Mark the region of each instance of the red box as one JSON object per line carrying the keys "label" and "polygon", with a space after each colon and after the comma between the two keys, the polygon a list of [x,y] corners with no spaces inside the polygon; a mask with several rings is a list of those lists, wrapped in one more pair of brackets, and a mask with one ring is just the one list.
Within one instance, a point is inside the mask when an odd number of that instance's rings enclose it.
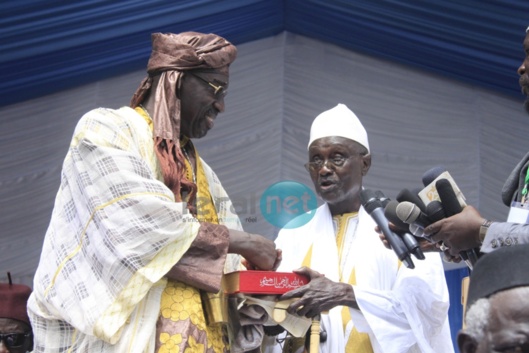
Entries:
{"label": "red box", "polygon": [[242,293],[247,294],[275,294],[280,295],[306,284],[310,281],[307,277],[294,273],[289,272],[257,271],[249,270],[247,271],[236,271],[224,275],[222,284],[224,292],[228,294]]}

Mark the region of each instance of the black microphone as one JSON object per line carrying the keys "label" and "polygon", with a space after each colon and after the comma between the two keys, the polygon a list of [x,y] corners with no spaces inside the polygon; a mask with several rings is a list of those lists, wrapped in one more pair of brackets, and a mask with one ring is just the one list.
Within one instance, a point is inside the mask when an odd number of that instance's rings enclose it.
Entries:
{"label": "black microphone", "polygon": [[375,196],[381,203],[383,208],[387,207],[386,206],[391,200],[387,197],[385,195],[382,191],[378,190],[376,191],[375,192]]}
{"label": "black microphone", "polygon": [[412,203],[418,206],[422,212],[425,212],[426,208],[425,204],[419,196],[415,193],[414,193],[407,189],[402,189],[399,193],[396,198],[397,202],[402,202],[407,201]]}
{"label": "black microphone", "polygon": [[423,174],[422,179],[423,184],[425,187],[429,185],[431,183],[440,175],[447,170],[444,166],[440,165],[441,166],[436,166],[430,169]]}
{"label": "black microphone", "polygon": [[408,224],[404,222],[397,216],[396,212],[396,208],[399,203],[398,201],[392,200],[384,207],[384,213],[387,219],[397,228],[399,232],[409,232],[409,224]]}
{"label": "black microphone", "polygon": [[443,178],[436,181],[435,186],[445,213],[447,218],[459,213],[462,211],[462,207],[452,186],[448,179]]}
{"label": "black microphone", "polygon": [[438,221],[444,218],[446,218],[446,216],[442,203],[438,200],[433,200],[427,204],[426,209],[426,214],[428,217],[432,222],[433,223]]}
{"label": "black microphone", "polygon": [[[445,213],[447,217],[460,213],[463,209],[451,184],[449,180],[444,178],[436,181],[435,185]],[[460,252],[460,256],[471,270],[478,259],[478,254],[476,249],[471,249],[469,250]]]}
{"label": "black microphone", "polygon": [[425,259],[425,256],[421,249],[419,244],[416,238],[410,233],[408,224],[404,223],[397,217],[396,213],[397,201],[388,201],[384,208],[384,214],[386,217],[397,229],[396,233],[401,237],[404,243],[408,249],[417,259],[421,260]]}
{"label": "black microphone", "polygon": [[388,241],[391,247],[396,254],[400,261],[404,263],[406,267],[413,269],[415,267],[407,248],[400,237],[390,229],[388,221],[384,215],[382,204],[377,198],[374,192],[368,189],[363,189],[360,194],[360,197],[362,205],[368,213],[373,219]]}

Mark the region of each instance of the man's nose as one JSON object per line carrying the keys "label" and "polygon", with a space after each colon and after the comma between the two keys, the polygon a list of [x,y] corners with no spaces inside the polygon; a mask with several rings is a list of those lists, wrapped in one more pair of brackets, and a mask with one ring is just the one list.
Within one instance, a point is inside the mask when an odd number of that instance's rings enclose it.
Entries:
{"label": "man's nose", "polygon": [[225,108],[224,96],[216,100],[214,104],[214,108],[220,113],[224,112]]}
{"label": "man's nose", "polygon": [[525,62],[523,62],[520,66],[517,71],[518,75],[522,76],[523,75],[524,75],[526,71]]}
{"label": "man's nose", "polygon": [[332,162],[331,164],[330,160],[325,160],[323,163],[322,167],[320,168],[319,173],[321,175],[326,175],[331,173],[335,170],[334,169],[332,166]]}

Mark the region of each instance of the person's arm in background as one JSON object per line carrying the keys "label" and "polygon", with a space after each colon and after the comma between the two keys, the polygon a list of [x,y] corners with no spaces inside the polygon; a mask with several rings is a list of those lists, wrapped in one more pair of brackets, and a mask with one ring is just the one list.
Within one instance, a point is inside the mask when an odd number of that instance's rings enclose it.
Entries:
{"label": "person's arm in background", "polygon": [[438,242],[443,242],[449,249],[450,255],[457,256],[459,252],[479,247],[481,252],[489,252],[503,246],[508,246],[523,243],[529,243],[529,225],[504,222],[491,222],[481,216],[477,210],[472,206],[466,206],[461,213],[455,215],[441,220],[432,224],[425,228],[425,235],[430,236],[433,241]]}

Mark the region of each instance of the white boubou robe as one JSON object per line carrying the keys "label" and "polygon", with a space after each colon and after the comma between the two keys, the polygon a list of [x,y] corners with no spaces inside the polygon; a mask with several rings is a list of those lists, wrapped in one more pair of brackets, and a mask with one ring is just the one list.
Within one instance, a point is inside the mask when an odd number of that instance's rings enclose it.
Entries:
{"label": "white boubou robe", "polygon": [[[354,267],[356,282],[353,287],[357,302],[360,310],[349,308],[352,320],[348,322],[344,331],[341,311],[343,307],[337,307],[329,311],[328,315],[322,315],[321,323],[328,335],[327,340],[320,345],[320,353],[346,352],[345,345],[354,326],[358,332],[368,333],[374,353],[396,353],[429,352],[448,353],[454,352],[450,334],[448,318],[449,298],[442,261],[438,253],[428,253],[425,260],[419,260],[414,257],[415,269],[409,269],[399,262],[393,251],[386,249],[374,230],[376,225],[368,213],[361,207],[357,221],[349,222],[349,227],[346,231],[344,244],[347,244],[342,251],[343,282],[347,282]],[[281,230],[276,241],[277,247],[283,250],[283,261],[278,271],[291,271],[300,267],[312,246],[311,267],[333,281],[340,281],[338,258],[339,258],[333,222],[328,206],[324,204],[318,208],[312,220],[299,228]],[[267,347],[266,352],[281,352],[279,344],[272,347]]]}

